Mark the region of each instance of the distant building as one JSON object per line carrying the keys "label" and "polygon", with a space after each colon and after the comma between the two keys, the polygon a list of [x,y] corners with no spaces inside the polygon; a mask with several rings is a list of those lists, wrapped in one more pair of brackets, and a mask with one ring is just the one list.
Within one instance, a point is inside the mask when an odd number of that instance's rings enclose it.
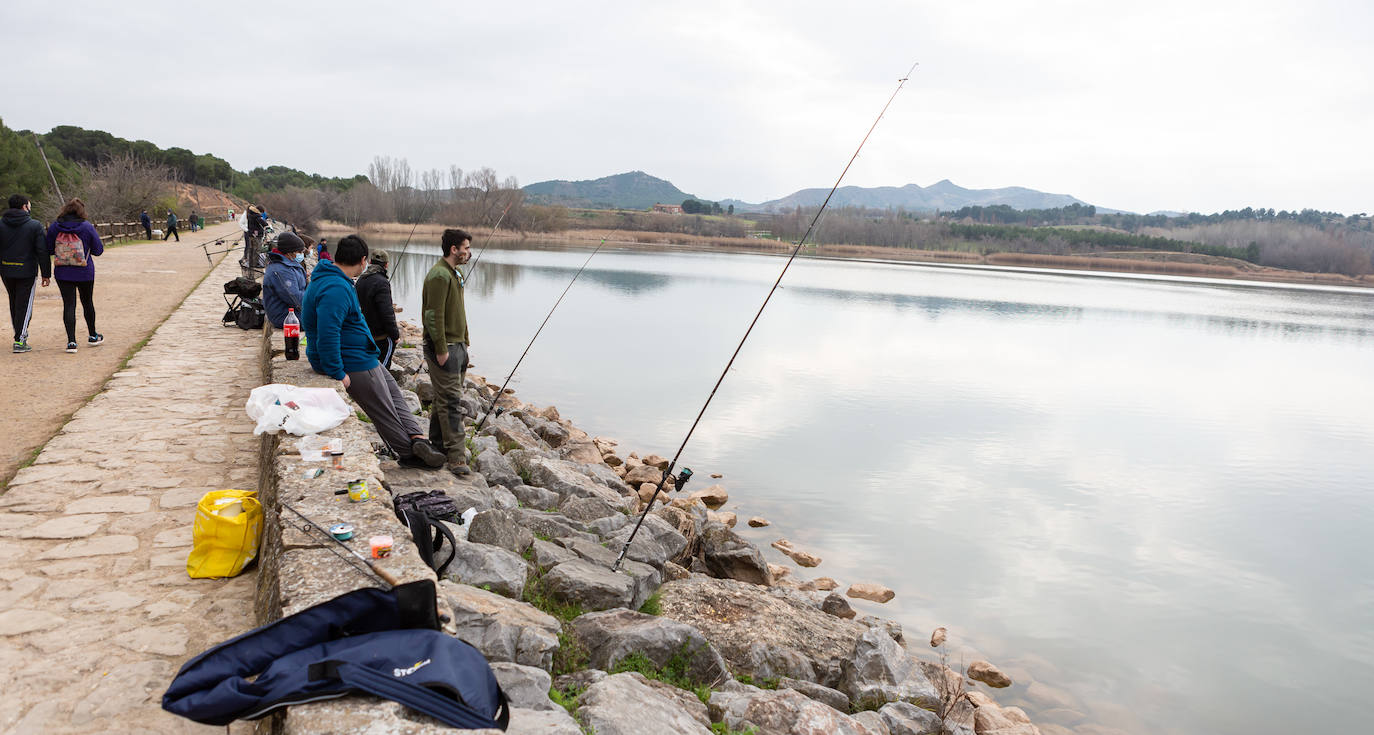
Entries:
{"label": "distant building", "polygon": [[652,206],[651,211],[659,213],[674,214],[678,215],[683,214],[683,209],[681,205],[656,203]]}

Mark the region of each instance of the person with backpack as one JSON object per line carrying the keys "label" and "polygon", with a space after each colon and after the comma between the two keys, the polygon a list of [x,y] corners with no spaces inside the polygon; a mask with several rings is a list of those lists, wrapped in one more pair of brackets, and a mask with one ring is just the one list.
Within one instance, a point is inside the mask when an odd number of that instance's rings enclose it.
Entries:
{"label": "person with backpack", "polygon": [[368,249],[365,241],[357,235],[349,235],[340,240],[334,253],[335,261],[320,261],[314,269],[302,303],[301,322],[306,338],[306,356],[314,371],[340,381],[346,392],[356,401],[403,467],[441,468],[447,459],[425,437],[393,377],[379,362],[376,345],[363,318],[352,280],[361,274],[368,264]]}
{"label": "person with backpack", "polygon": [[41,271],[42,287],[49,287],[51,275],[51,260],[46,250],[42,225],[30,216],[31,202],[25,195],[15,194],[8,199],[8,208],[0,219],[0,272],[8,297],[14,334],[13,353],[23,353],[32,350],[27,342],[28,328],[32,316],[35,280]]}
{"label": "person with backpack", "polygon": [[78,350],[75,334],[75,308],[79,297],[88,331],[87,346],[96,346],[103,343],[104,337],[96,331],[93,292],[95,273],[93,258],[103,253],[103,241],[92,224],[87,221],[85,203],[79,198],[72,198],[62,208],[57,218],[48,229],[46,237],[47,254],[54,257],[54,274],[63,303],[63,319],[68,339],[66,352],[74,354]]}
{"label": "person with backpack", "polygon": [[276,246],[268,255],[268,264],[262,278],[262,299],[268,320],[278,329],[282,328],[289,309],[293,309],[300,315],[302,300],[308,281],[304,267],[305,245],[300,237],[288,231],[277,236]]}
{"label": "person with backpack", "polygon": [[371,263],[358,279],[355,286],[363,315],[379,351],[381,361],[384,367],[389,369],[400,336],[388,273],[389,254],[383,249],[371,252]]}
{"label": "person with backpack", "polygon": [[151,219],[146,210],[143,210],[140,215],[140,222],[145,231],[147,241],[153,238],[151,227]]}
{"label": "person with backpack", "polygon": [[167,214],[167,220],[166,222],[167,230],[164,234],[163,241],[167,240],[169,236],[175,236],[178,243],[179,241],[179,234],[177,228],[177,216],[173,211],[169,210]]}

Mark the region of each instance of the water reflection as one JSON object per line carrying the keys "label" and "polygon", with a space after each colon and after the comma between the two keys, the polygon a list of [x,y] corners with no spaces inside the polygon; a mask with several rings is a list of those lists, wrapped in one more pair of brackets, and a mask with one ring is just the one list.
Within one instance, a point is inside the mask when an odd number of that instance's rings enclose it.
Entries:
{"label": "water reflection", "polygon": [[[881,580],[899,593],[889,606],[858,605],[862,611],[898,618],[917,639],[937,623],[956,633],[955,657],[992,659],[1018,681],[998,699],[1025,706],[1038,721],[1073,726],[1046,687],[1092,722],[1149,733],[1351,731],[1363,720],[1362,692],[1374,686],[1374,561],[1367,552],[1374,502],[1369,493],[1374,406],[1374,299],[1345,293],[812,261],[796,263],[695,435],[683,460],[699,472],[723,472],[736,512],[773,519],[769,529],[739,529],[777,563],[786,563],[767,544],[783,534],[826,559],[818,572],[845,581]],[[782,263],[774,257],[602,251],[554,316],[514,383],[527,401],[552,402],[587,431],[623,437],[630,448],[671,454]],[[467,300],[479,373],[503,376],[588,251],[551,248],[489,249]],[[413,248],[393,270],[397,297],[413,317],[420,282],[438,251]]]}

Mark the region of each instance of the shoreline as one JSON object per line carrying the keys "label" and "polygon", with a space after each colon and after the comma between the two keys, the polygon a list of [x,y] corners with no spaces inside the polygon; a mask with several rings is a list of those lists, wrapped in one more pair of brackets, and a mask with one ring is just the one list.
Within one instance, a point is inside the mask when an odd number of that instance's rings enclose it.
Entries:
{"label": "shoreline", "polygon": [[[1374,289],[1374,275],[1356,277],[1326,273],[1308,273],[1261,266],[1211,256],[1153,251],[1101,253],[1086,255],[1054,255],[1006,252],[983,255],[958,251],[925,250],[864,245],[808,245],[799,257],[853,261],[1038,272],[1042,271],[1078,275],[1151,278],[1170,277],[1265,284]],[[529,240],[595,244],[605,238],[608,243],[631,249],[774,255],[788,255],[793,245],[775,240],[699,236],[656,232],[594,229],[541,233],[492,232],[489,228],[466,228],[475,237],[512,241]],[[357,230],[328,220],[320,224],[320,233],[333,237],[358,232],[363,235],[400,236],[437,236],[448,226],[437,224],[370,223]]]}

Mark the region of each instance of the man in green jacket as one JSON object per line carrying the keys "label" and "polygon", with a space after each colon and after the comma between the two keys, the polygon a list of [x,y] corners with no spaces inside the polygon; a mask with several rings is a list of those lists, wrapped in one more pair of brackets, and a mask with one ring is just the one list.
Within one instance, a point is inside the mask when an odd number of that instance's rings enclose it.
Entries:
{"label": "man in green jacket", "polygon": [[442,259],[431,268],[424,279],[422,291],[422,316],[424,332],[424,352],[434,392],[434,400],[431,408],[430,443],[447,454],[449,470],[461,476],[469,473],[468,461],[460,399],[469,358],[467,348],[469,340],[464,303],[464,276],[458,267],[471,259],[471,236],[461,229],[445,229],[441,239]]}

